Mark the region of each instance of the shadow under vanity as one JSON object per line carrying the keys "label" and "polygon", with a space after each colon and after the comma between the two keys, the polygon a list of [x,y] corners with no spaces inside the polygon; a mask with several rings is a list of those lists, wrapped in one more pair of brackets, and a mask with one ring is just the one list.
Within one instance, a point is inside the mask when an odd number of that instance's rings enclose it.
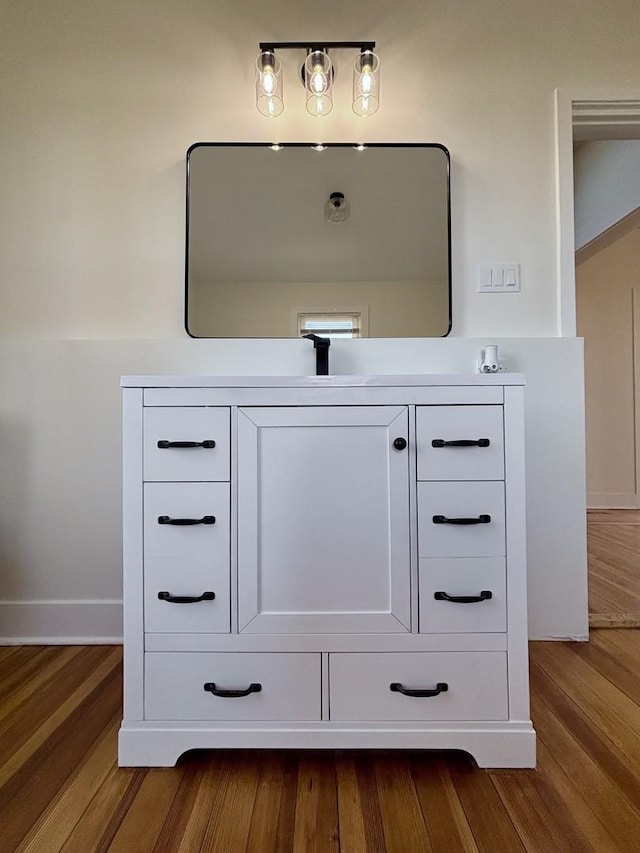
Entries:
{"label": "shadow under vanity", "polygon": [[516,374],[353,377],[124,377],[125,714],[119,737],[121,766],[171,766],[184,751],[195,748],[429,748],[466,750],[483,767],[534,767],[536,737],[529,718],[526,598],[523,417],[523,379]]}

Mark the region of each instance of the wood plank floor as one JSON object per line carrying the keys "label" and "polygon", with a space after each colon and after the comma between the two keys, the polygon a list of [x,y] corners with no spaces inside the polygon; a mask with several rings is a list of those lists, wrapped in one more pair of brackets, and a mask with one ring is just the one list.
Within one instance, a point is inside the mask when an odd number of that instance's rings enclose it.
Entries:
{"label": "wood plank floor", "polygon": [[201,853],[340,851],[344,853],[404,853],[474,851],[485,853],[608,851],[640,852],[640,630],[595,630],[590,643],[531,643],[532,714],[538,733],[539,762],[537,771],[483,771],[464,754],[440,752],[262,751],[195,752],[183,757],[174,769],[117,769],[116,740],[121,711],[121,649],[117,647],[0,647],[0,851],[42,853]]}
{"label": "wood plank floor", "polygon": [[588,581],[589,587],[589,622],[592,627],[629,627],[640,628],[640,510],[588,510],[587,517]]}

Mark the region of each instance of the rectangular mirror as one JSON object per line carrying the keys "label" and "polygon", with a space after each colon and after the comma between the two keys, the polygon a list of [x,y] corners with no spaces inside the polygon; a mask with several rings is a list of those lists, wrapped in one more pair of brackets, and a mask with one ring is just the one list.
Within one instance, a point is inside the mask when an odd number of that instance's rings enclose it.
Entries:
{"label": "rectangular mirror", "polygon": [[276,146],[253,143],[240,144],[196,143],[187,153],[187,214],[185,323],[188,334],[195,337],[297,337],[310,331],[334,337],[418,337],[447,335],[451,327],[451,282],[449,152],[440,144],[336,144],[321,146],[299,143]]}

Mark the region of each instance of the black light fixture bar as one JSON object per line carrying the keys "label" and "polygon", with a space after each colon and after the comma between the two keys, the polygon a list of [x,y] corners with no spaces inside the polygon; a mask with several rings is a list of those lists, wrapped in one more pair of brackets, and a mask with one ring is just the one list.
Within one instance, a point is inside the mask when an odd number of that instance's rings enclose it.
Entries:
{"label": "black light fixture bar", "polygon": [[294,49],[317,50],[358,48],[362,51],[375,49],[376,41],[322,41],[320,42],[260,42],[259,45],[261,51],[281,49]]}

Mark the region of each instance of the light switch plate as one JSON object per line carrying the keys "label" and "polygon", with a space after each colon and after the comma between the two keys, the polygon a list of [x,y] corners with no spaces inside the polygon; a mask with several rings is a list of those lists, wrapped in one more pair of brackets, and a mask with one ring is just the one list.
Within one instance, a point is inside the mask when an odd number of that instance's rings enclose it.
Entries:
{"label": "light switch plate", "polygon": [[520,292],[521,288],[520,275],[520,264],[502,263],[500,264],[479,264],[477,272],[477,292],[484,293],[495,293]]}

